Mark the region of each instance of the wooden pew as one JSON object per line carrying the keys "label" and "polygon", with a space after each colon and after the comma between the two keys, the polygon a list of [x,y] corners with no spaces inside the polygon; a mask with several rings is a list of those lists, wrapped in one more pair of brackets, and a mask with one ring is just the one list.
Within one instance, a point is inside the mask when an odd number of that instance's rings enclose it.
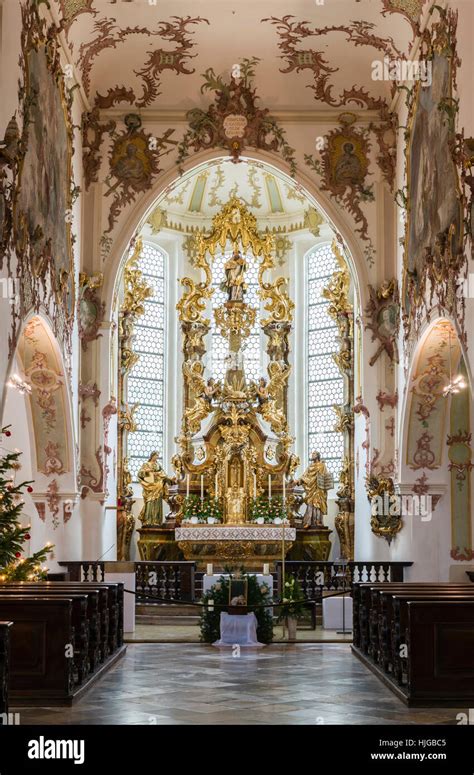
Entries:
{"label": "wooden pew", "polygon": [[73,659],[66,656],[65,645],[74,641],[74,629],[72,623],[72,615],[73,601],[66,596],[40,596],[0,594],[0,618],[12,621],[11,636],[10,681],[10,701],[18,705],[26,700],[30,703],[62,701],[72,698],[74,691],[74,670]]}
{"label": "wooden pew", "polygon": [[401,647],[404,643],[408,647],[411,638],[408,625],[408,604],[413,601],[432,602],[443,601],[448,602],[467,601],[474,600],[474,592],[461,592],[453,590],[449,591],[426,593],[417,593],[397,594],[393,595],[392,602],[393,609],[391,621],[391,656],[393,663],[393,675],[399,686],[404,684],[404,675],[408,675],[408,658],[401,656]]}
{"label": "wooden pew", "polygon": [[[72,622],[74,630],[74,639],[73,643],[74,653],[74,679],[76,684],[80,685],[84,683],[92,669],[91,663],[89,614],[90,606],[88,594],[80,594],[75,590],[67,592],[67,597],[72,600]],[[0,595],[16,595],[37,597],[39,593],[37,584],[11,584],[0,586]],[[48,589],[47,593],[41,590],[41,596],[64,596],[64,590]]]}
{"label": "wooden pew", "polygon": [[408,601],[408,630],[410,634],[407,690],[411,705],[446,705],[471,707],[474,699],[474,601],[417,601]]}
{"label": "wooden pew", "polygon": [[9,680],[10,658],[10,637],[12,622],[6,621],[0,621],[0,724],[2,724],[2,717],[8,715],[8,690]]}
{"label": "wooden pew", "polygon": [[[353,616],[359,620],[358,644],[353,644],[352,651],[385,682],[407,704],[434,705],[438,702],[459,705],[468,697],[470,702],[474,700],[474,684],[466,686],[463,695],[461,681],[449,691],[448,684],[438,680],[437,665],[448,664],[455,670],[453,653],[457,653],[457,632],[462,632],[462,641],[465,645],[474,643],[474,587],[470,584],[420,582],[416,583],[385,583],[360,585],[354,591],[357,602],[357,610]],[[438,639],[436,648],[431,641],[433,662],[426,666],[421,684],[417,684],[416,662],[412,661],[413,654],[421,655],[420,639],[428,637],[419,624],[418,620],[410,619],[410,606],[418,603],[423,606],[423,616],[430,626],[430,637]],[[464,657],[464,670],[474,676],[474,647]],[[452,604],[456,608],[449,628],[442,616]],[[406,651],[401,650],[401,645],[406,645]],[[417,656],[421,663],[423,657]]]}

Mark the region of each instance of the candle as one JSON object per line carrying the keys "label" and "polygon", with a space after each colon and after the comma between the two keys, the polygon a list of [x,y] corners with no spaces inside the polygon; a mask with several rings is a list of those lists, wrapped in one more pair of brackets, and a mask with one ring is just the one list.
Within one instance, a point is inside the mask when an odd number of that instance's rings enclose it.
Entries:
{"label": "candle", "polygon": [[200,477],[201,493],[201,501],[203,500],[204,496],[204,478],[202,473]]}
{"label": "candle", "polygon": [[254,485],[254,497],[256,500],[257,496],[257,479],[255,471],[253,475]]}
{"label": "candle", "polygon": [[269,474],[268,477],[268,498],[271,499],[271,474]]}
{"label": "candle", "polygon": [[265,575],[269,575],[270,571],[270,567],[269,563],[265,563],[263,566],[263,574]]}
{"label": "candle", "polygon": [[215,478],[215,497],[217,500],[218,496],[218,476],[216,473]]}
{"label": "candle", "polygon": [[190,477],[188,473],[186,476],[186,497],[189,498],[189,493]]}
{"label": "candle", "polygon": [[282,483],[283,491],[282,489],[283,495],[283,502],[285,502],[286,496],[286,480],[285,475],[284,473],[282,479]]}
{"label": "candle", "polygon": [[214,564],[210,563],[208,564],[207,565],[207,571],[206,571],[208,576],[212,576],[213,574],[213,565]]}

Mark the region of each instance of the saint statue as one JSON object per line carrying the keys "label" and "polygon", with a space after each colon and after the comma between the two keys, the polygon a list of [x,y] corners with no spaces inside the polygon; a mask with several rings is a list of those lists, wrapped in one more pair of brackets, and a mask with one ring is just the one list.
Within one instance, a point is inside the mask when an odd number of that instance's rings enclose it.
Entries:
{"label": "saint statue", "polygon": [[227,489],[226,498],[226,522],[229,524],[241,524],[245,523],[245,495],[244,488],[238,485],[237,481],[234,481],[231,487]]}
{"label": "saint statue", "polygon": [[163,499],[167,500],[168,494],[168,486],[172,481],[166,474],[158,462],[158,452],[155,451],[150,454],[148,461],[141,466],[137,477],[142,487],[144,503],[138,518],[140,519],[143,525],[159,525],[163,524]]}
{"label": "saint statue", "polygon": [[228,296],[228,301],[243,302],[245,293],[247,288],[245,281],[245,274],[247,266],[245,258],[241,255],[240,251],[235,250],[231,258],[224,264],[225,279],[221,285],[221,290],[227,292]]}
{"label": "saint statue", "polygon": [[327,515],[327,493],[334,485],[333,475],[329,471],[319,452],[313,451],[310,460],[311,462],[301,478],[295,483],[304,487],[306,508],[303,524],[305,529],[311,526],[323,526],[323,515]]}

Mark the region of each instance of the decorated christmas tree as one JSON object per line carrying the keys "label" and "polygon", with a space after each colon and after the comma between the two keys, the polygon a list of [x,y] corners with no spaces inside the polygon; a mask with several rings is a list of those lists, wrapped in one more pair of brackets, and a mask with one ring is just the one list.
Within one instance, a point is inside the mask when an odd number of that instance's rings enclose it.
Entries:
{"label": "decorated christmas tree", "polygon": [[[12,452],[6,451],[0,458],[0,581],[37,581],[46,577],[47,569],[43,566],[47,556],[53,549],[52,545],[48,545],[28,558],[23,555],[23,544],[30,538],[29,531],[31,526],[23,527],[19,520],[24,504],[22,497],[24,491],[32,492],[31,482],[25,481],[15,485],[15,472],[21,468],[19,460],[21,453],[17,451]],[[4,437],[10,437],[9,425],[0,430],[0,440]]]}

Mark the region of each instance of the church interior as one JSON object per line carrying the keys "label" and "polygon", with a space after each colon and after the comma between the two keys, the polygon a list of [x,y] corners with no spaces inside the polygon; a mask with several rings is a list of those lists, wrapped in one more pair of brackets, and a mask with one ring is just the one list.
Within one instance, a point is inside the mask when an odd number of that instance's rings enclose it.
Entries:
{"label": "church interior", "polygon": [[474,309],[474,104],[472,96],[474,5],[471,0],[291,0],[0,0],[0,369],[0,725],[385,725],[469,725],[474,699],[473,385]]}

